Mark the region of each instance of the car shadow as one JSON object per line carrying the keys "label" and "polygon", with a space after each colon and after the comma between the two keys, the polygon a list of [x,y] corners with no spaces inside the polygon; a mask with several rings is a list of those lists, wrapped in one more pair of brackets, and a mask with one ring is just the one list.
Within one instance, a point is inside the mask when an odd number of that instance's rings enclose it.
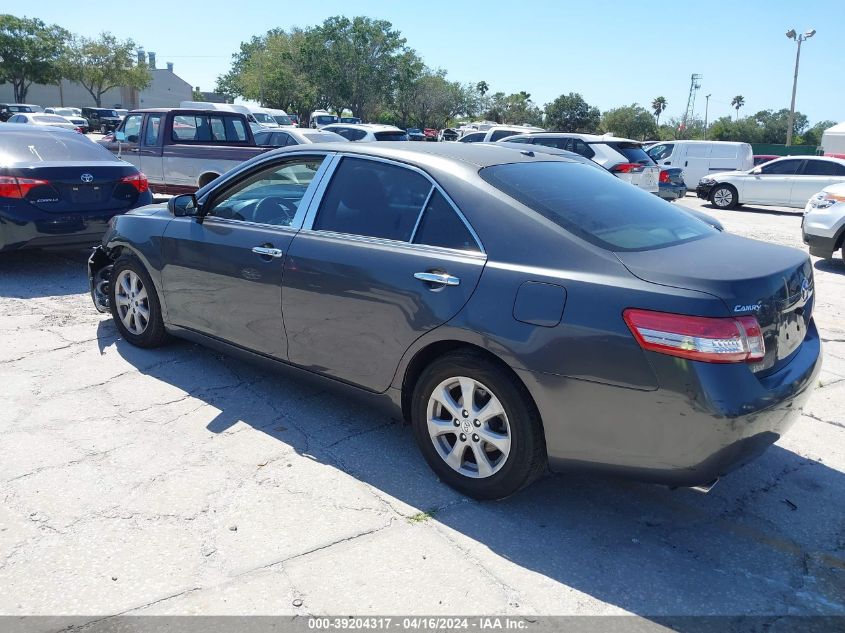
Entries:
{"label": "car shadow", "polygon": [[[211,434],[222,434],[243,423],[304,455],[364,482],[378,496],[408,516],[424,510],[434,528],[468,555],[499,556],[517,595],[519,578],[531,578],[532,587],[545,587],[550,596],[560,595],[559,583],[609,605],[666,624],[665,617],[707,614],[736,617],[786,614],[845,614],[842,604],[845,570],[841,501],[845,496],[844,473],[775,445],[756,461],[725,478],[708,494],[583,474],[548,475],[514,497],[499,502],[477,502],[464,498],[439,481],[421,457],[409,428],[387,415],[374,412],[368,400],[353,397],[331,383],[284,371],[276,372],[180,340],[158,350],[139,350],[118,337],[112,321],[102,320],[97,336],[139,371],[185,391],[219,411],[206,427]],[[675,631],[704,631],[699,620],[672,620]],[[237,388],[209,388],[228,375]],[[565,610],[549,601],[541,607],[549,613]],[[179,424],[201,424],[185,417]],[[728,620],[722,630],[732,629]]]}
{"label": "car shadow", "polygon": [[794,211],[786,211],[777,209],[762,207],[752,206],[744,204],[729,210],[721,209],[712,203],[708,203],[706,206],[712,209],[717,210],[733,212],[745,212],[757,214],[800,218],[803,214],[803,209],[797,209]]}
{"label": "car shadow", "polygon": [[839,259],[819,259],[814,264],[814,268],[819,271],[828,272],[836,274],[845,275],[845,260]]}
{"label": "car shadow", "polygon": [[71,295],[88,292],[86,264],[91,249],[77,249],[65,251],[43,250],[25,250],[0,253],[0,296],[27,299],[39,297]]}

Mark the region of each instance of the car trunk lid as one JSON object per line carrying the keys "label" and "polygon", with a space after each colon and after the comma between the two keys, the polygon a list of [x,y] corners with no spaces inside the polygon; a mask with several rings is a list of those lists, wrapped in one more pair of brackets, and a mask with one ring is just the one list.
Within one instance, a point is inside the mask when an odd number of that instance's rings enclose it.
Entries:
{"label": "car trunk lid", "polygon": [[740,237],[726,233],[718,233],[705,238],[666,248],[631,252],[616,252],[617,256],[630,272],[640,279],[665,286],[701,291],[719,297],[725,303],[729,316],[754,315],[760,324],[766,348],[764,360],[751,366],[756,373],[771,373],[786,364],[803,341],[812,316],[814,283],[811,263],[807,255],[799,250]]}

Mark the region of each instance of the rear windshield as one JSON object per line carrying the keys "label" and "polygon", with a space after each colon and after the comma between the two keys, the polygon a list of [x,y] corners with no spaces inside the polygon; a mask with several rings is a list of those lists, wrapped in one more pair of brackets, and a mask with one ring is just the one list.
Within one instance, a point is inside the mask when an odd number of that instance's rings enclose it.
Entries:
{"label": "rear windshield", "polygon": [[274,118],[270,115],[265,113],[256,112],[252,114],[259,123],[266,124],[276,125],[277,124]]}
{"label": "rear windshield", "polygon": [[607,145],[625,156],[628,161],[632,163],[647,164],[653,164],[652,158],[643,150],[641,145],[637,143],[615,142],[606,142]]}
{"label": "rear windshield", "polygon": [[328,124],[338,123],[339,119],[337,116],[331,115],[319,115],[315,117],[315,118],[318,125],[330,125]]}
{"label": "rear windshield", "polygon": [[377,141],[407,141],[408,137],[407,133],[400,131],[387,131],[383,132],[376,132],[374,135]]}
{"label": "rear windshield", "polygon": [[109,150],[79,134],[58,130],[54,132],[43,129],[36,131],[3,130],[0,134],[0,166],[7,166],[14,163],[32,163],[48,161],[119,161]]}
{"label": "rear windshield", "polygon": [[119,116],[115,110],[99,110],[95,111],[98,117],[102,118],[109,117],[115,118],[119,118]]}
{"label": "rear windshield", "polygon": [[283,126],[288,126],[293,125],[293,121],[289,116],[285,115],[274,115],[273,118],[278,125]]}
{"label": "rear windshield", "polygon": [[641,190],[604,172],[579,164],[564,162],[533,162],[492,166],[481,170],[480,175],[485,181],[575,235],[593,244],[611,251],[640,251],[665,247],[705,237],[716,232],[713,228],[681,211],[650,193]]}

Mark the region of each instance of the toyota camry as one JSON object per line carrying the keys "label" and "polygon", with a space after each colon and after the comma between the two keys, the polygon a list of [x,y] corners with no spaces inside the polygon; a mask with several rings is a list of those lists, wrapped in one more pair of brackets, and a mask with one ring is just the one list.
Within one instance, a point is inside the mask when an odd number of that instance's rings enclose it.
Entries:
{"label": "toyota camry", "polygon": [[410,424],[424,458],[441,479],[469,496],[490,499],[513,494],[547,470],[592,469],[675,486],[705,486],[763,452],[789,428],[801,411],[820,369],[820,341],[813,319],[813,270],[805,252],[731,235],[603,171],[567,158],[521,149],[473,144],[319,144],[276,150],[254,158],[196,192],[117,217],[88,263],[92,297],[97,309],[110,312],[124,340],[141,347],[157,347],[173,335],[339,381],[394,407]]}

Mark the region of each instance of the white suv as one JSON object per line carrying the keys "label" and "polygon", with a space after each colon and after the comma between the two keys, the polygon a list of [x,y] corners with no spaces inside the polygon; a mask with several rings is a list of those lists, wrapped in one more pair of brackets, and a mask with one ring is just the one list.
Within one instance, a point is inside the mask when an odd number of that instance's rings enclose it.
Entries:
{"label": "white suv", "polygon": [[655,193],[659,191],[659,180],[661,170],[644,150],[640,142],[629,139],[614,137],[610,135],[598,135],[571,133],[551,133],[544,132],[508,137],[505,142],[511,142],[541,145],[573,152],[590,159],[620,178],[648,192]]}
{"label": "white suv", "polygon": [[408,141],[409,139],[407,132],[397,127],[391,125],[369,124],[344,124],[338,123],[325,126],[321,128],[324,131],[330,131],[340,135],[350,141]]}
{"label": "white suv", "polygon": [[828,186],[810,198],[805,208],[805,212],[802,222],[802,240],[810,247],[810,254],[827,259],[831,258],[836,250],[842,249],[842,257],[845,261],[845,183]]}
{"label": "white suv", "polygon": [[528,126],[514,125],[495,125],[483,130],[466,133],[457,141],[465,143],[486,142],[496,142],[515,135],[529,134],[535,132],[543,132],[542,128]]}

